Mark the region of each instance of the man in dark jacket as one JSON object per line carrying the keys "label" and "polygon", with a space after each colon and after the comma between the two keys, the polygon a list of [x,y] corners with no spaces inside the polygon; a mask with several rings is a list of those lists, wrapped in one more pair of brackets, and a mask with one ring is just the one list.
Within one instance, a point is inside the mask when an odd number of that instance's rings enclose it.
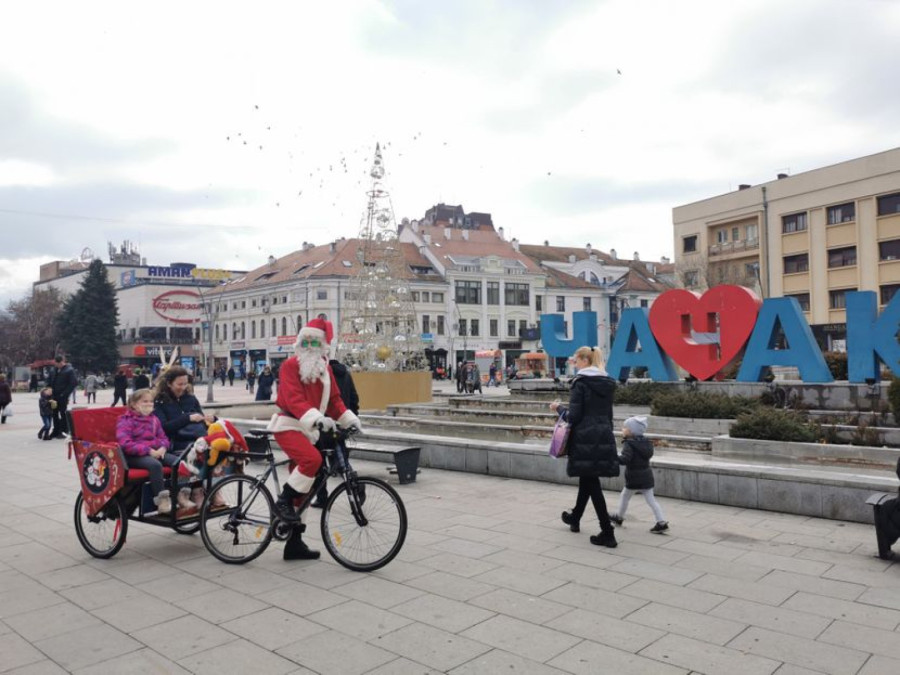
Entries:
{"label": "man in dark jacket", "polygon": [[116,406],[119,400],[121,400],[123,406],[127,404],[127,383],[128,379],[124,370],[120,369],[114,377],[114,399],[112,405],[114,407]]}
{"label": "man in dark jacket", "polygon": [[149,377],[145,373],[139,369],[135,371],[133,383],[133,387],[134,391],[142,389],[146,389],[150,388],[150,381]]}
{"label": "man in dark jacket", "polygon": [[[234,381],[235,377],[235,371],[233,367],[230,367],[227,372],[227,374],[230,386],[233,386]],[[224,386],[224,381],[223,384]]]}
{"label": "man in dark jacket", "polygon": [[[346,408],[358,416],[359,412],[359,397],[349,369],[342,363],[335,359],[330,359],[329,364],[338,386],[342,400]],[[316,498],[311,505],[315,508],[324,508],[328,496],[327,483],[323,482],[322,486],[316,494]]]}
{"label": "man in dark jacket", "polygon": [[[875,508],[875,523],[879,557],[886,560],[894,559],[894,555],[890,548],[900,537],[900,498],[894,498],[883,503]],[[898,459],[896,471],[898,478],[900,478],[900,459]],[[900,497],[900,489],[897,496]]]}
{"label": "man in dark jacket", "polygon": [[52,398],[57,404],[54,410],[53,428],[51,434],[51,438],[68,438],[68,422],[66,416],[66,411],[70,396],[77,386],[77,376],[72,366],[67,363],[65,358],[58,355],[55,359],[56,364],[51,373]]}

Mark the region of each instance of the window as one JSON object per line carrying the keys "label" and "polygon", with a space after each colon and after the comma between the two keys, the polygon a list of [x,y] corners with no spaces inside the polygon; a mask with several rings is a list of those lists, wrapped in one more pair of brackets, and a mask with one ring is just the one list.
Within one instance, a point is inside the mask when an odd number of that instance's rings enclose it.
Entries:
{"label": "window", "polygon": [[470,335],[475,336],[480,336],[480,327],[478,319],[470,319]]}
{"label": "window", "polygon": [[455,281],[456,301],[459,304],[481,304],[481,283],[477,281]]}
{"label": "window", "polygon": [[467,335],[467,319],[459,319],[459,336],[463,336]]}
{"label": "window", "polygon": [[271,325],[271,336],[274,337],[278,335],[277,326],[277,319],[273,318],[272,318]]}
{"label": "window", "polygon": [[317,300],[327,300],[328,296],[328,294],[327,289],[317,289],[316,294]]}
{"label": "window", "polygon": [[422,292],[422,302],[427,303],[431,302],[430,301],[430,293],[428,292]]}
{"label": "window", "polygon": [[222,327],[223,329],[223,340],[228,340],[228,326],[226,322]]}
{"label": "window", "polygon": [[535,301],[535,308],[537,312],[542,312],[542,296],[536,296]]}
{"label": "window", "polygon": [[296,322],[296,331],[298,334],[303,325],[303,323],[301,315],[297,315]]}
{"label": "window", "polygon": [[806,272],[809,270],[809,263],[808,254],[804,253],[790,256],[786,256],[783,258],[784,268],[784,274],[788,274]]}
{"label": "window", "polygon": [[737,242],[740,238],[740,228],[738,227],[733,227],[732,230],[732,241]]}
{"label": "window", "polygon": [[787,215],[782,217],[783,229],[783,233],[790,233],[804,231],[807,229],[807,215],[806,211],[801,213]]}
{"label": "window", "polygon": [[253,308],[257,307],[257,301],[256,299],[252,299],[251,302],[251,308]]}
{"label": "window", "polygon": [[282,296],[281,301],[284,304],[288,303],[287,302],[287,296],[285,295],[286,296]]}
{"label": "window", "polygon": [[527,324],[526,320],[520,320],[519,323],[519,331],[518,336],[520,337],[523,335],[527,328]]}
{"label": "window", "polygon": [[758,240],[758,225],[756,224],[746,225],[746,238],[748,243],[756,243]]}
{"label": "window", "polygon": [[728,240],[728,229],[721,229],[717,231],[717,243],[726,243]]}
{"label": "window", "polygon": [[879,242],[879,259],[883,261],[900,260],[900,239],[895,240],[891,240]]}
{"label": "window", "polygon": [[857,289],[852,288],[850,289],[842,289],[829,291],[829,305],[830,309],[844,309],[846,306],[846,293],[854,291]]}
{"label": "window", "polygon": [[828,268],[852,266],[856,265],[856,246],[850,246],[837,249],[828,250]]}
{"label": "window", "polygon": [[877,212],[878,216],[891,215],[896,213],[900,213],[900,193],[889,194],[877,198]]}
{"label": "window", "polygon": [[437,335],[444,335],[445,331],[444,316],[439,314],[437,317]]}
{"label": "window", "polygon": [[515,324],[515,320],[507,320],[507,337],[515,337],[516,333]]}
{"label": "window", "polygon": [[430,315],[422,315],[422,334],[426,334],[431,332],[430,325]]}
{"label": "window", "polygon": [[645,308],[649,307],[649,301],[646,299],[641,299],[640,302],[640,306],[641,308]]}
{"label": "window", "polygon": [[240,332],[241,338],[239,339],[245,340],[246,338],[246,327],[245,322],[241,322]]}
{"label": "window", "polygon": [[259,333],[259,337],[261,338],[265,338],[266,336],[266,324],[265,320],[260,320]]}
{"label": "window", "polygon": [[282,318],[281,335],[288,335],[287,324],[287,319],[288,318],[284,317]]}
{"label": "window", "polygon": [[556,300],[557,310],[559,312],[565,312],[565,296],[557,296]]}
{"label": "window", "polygon": [[506,283],[504,288],[505,294],[505,304],[509,306],[529,306],[530,302],[529,293],[529,285],[521,283]]}
{"label": "window", "polygon": [[219,324],[215,324],[215,339],[219,341],[220,335],[220,328]]}
{"label": "window", "polygon": [[583,311],[591,311],[591,298],[589,297],[584,297],[583,300]]}
{"label": "window", "polygon": [[855,219],[855,203],[851,202],[849,203],[833,206],[827,208],[827,223],[830,225],[854,221]]}
{"label": "window", "polygon": [[431,296],[433,303],[444,303],[444,296],[443,292],[432,292]]}
{"label": "window", "polygon": [[490,337],[499,337],[499,323],[498,319],[491,318],[489,322]]}
{"label": "window", "polygon": [[795,298],[800,306],[801,310],[805,312],[810,312],[810,297],[809,293],[803,293],[799,294],[789,294],[784,297]]}
{"label": "window", "polygon": [[246,301],[241,300],[241,309],[245,309],[246,307]]}
{"label": "window", "polygon": [[759,268],[759,264],[755,262],[753,263],[745,263],[744,276],[751,279],[756,279],[757,272]]}
{"label": "window", "polygon": [[692,235],[683,238],[683,253],[696,252],[697,250],[697,235]]}
{"label": "window", "polygon": [[499,296],[499,282],[487,282],[487,304],[492,305],[500,305]]}
{"label": "window", "polygon": [[250,323],[251,331],[251,339],[255,339],[256,337],[256,325],[255,321],[251,321]]}
{"label": "window", "polygon": [[880,302],[883,306],[889,303],[900,288],[900,284],[892,284],[888,285],[884,285],[880,287]]}
{"label": "window", "polygon": [[699,273],[695,270],[684,271],[684,283],[686,287],[694,287],[698,286]]}
{"label": "window", "polygon": [[415,303],[419,303],[420,301],[420,292],[418,291],[412,291],[411,294],[412,301]]}
{"label": "window", "polygon": [[237,301],[234,301],[233,304],[232,309],[234,310],[238,309],[238,305]]}

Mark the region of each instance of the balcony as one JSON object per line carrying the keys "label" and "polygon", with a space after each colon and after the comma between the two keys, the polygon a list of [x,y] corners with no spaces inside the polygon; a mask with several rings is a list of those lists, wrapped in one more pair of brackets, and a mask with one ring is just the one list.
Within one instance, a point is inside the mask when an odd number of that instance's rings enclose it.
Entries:
{"label": "balcony", "polygon": [[741,253],[759,249],[759,238],[747,240],[718,243],[711,245],[708,249],[708,256],[715,256],[726,255],[736,253]]}

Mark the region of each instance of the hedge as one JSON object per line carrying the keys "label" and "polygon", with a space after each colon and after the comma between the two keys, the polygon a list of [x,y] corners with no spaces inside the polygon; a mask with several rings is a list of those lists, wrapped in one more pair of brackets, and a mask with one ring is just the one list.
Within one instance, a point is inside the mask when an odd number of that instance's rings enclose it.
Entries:
{"label": "hedge", "polygon": [[739,438],[793,442],[817,442],[820,438],[820,431],[814,425],[810,424],[799,414],[793,411],[762,407],[758,407],[752,411],[740,415],[730,430],[730,437]]}
{"label": "hedge", "polygon": [[706,393],[693,391],[660,394],[653,398],[651,405],[651,414],[659,416],[710,419],[735,419],[739,414],[753,410],[760,406],[758,399],[754,398],[713,393]]}

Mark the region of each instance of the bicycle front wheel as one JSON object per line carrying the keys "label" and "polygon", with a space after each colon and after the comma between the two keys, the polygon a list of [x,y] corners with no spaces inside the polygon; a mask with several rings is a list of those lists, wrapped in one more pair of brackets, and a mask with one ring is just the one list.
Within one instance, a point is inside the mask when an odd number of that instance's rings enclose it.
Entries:
{"label": "bicycle front wheel", "polygon": [[330,554],[339,564],[354,571],[373,571],[389,563],[399,552],[404,542],[407,530],[407,515],[402,500],[393,488],[379,478],[359,477],[355,488],[350,488],[346,482],[332,492],[324,509],[321,520],[321,532],[324,544]]}
{"label": "bicycle front wheel", "polygon": [[230,564],[242,564],[250,561],[261,555],[271,541],[274,516],[274,503],[271,495],[265,485],[248,476],[231,476],[217,483],[209,492],[203,503],[200,516],[200,532],[204,544],[211,554],[221,561]]}

